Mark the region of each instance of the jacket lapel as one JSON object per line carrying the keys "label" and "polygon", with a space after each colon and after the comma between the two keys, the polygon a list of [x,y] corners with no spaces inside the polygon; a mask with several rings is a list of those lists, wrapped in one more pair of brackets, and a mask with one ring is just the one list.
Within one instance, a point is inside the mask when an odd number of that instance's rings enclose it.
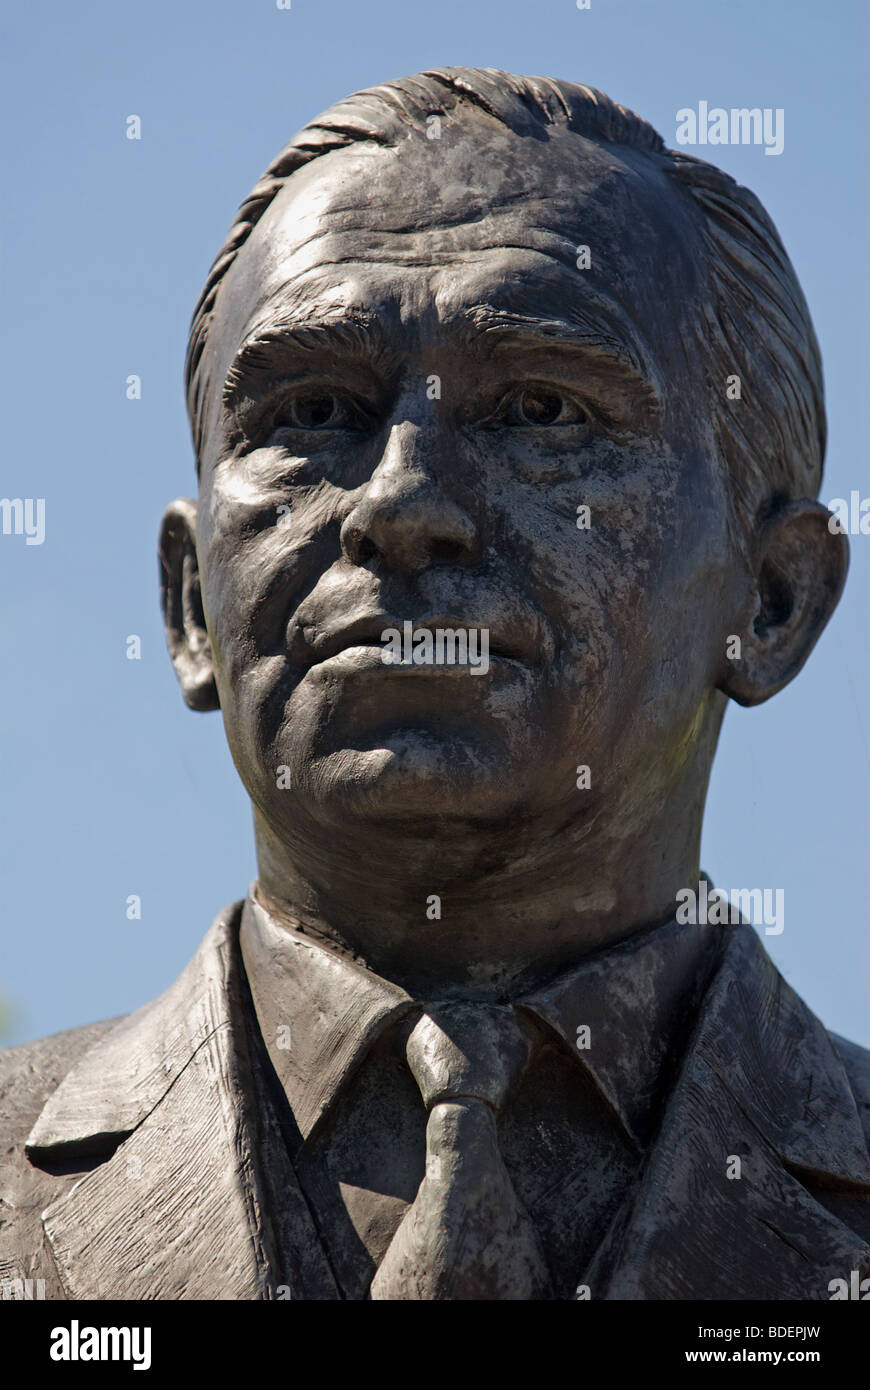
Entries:
{"label": "jacket lapel", "polygon": [[856,1269],[870,1272],[870,1246],[812,1197],[806,1185],[870,1198],[870,1162],[851,1088],[825,1029],[775,970],[753,929],[743,925],[727,929],[726,948],[701,1010],[696,1029],[638,1189],[585,1276],[592,1299],[829,1299],[829,1282]]}
{"label": "jacket lapel", "polygon": [[[239,905],[219,916],[190,965],[164,995],[109,1030],[72,1070],[44,1108],[27,1141],[28,1155],[36,1165],[90,1160],[98,1165],[43,1212],[43,1223],[65,1291],[72,1298],[199,1299],[337,1298],[336,1286],[278,1130],[256,1083],[246,1032],[247,989],[238,952]],[[585,1276],[593,1299],[828,1299],[830,1280],[870,1273],[870,1247],[813,1197],[805,1184],[870,1198],[870,1160],[845,1072],[824,1028],[776,972],[752,928],[732,927],[638,1188]]]}
{"label": "jacket lapel", "polygon": [[[49,1100],[28,1138],[27,1151],[34,1164],[63,1162],[80,1155],[104,1160],[43,1212],[43,1224],[65,1289],[71,1298],[208,1299],[335,1298],[335,1285],[279,1134],[268,1113],[258,1106],[246,1026],[247,990],[238,950],[239,904],[218,917],[189,966],[164,995],[125,1019],[88,1052]],[[279,1191],[284,1209],[273,1221],[273,1199]]]}

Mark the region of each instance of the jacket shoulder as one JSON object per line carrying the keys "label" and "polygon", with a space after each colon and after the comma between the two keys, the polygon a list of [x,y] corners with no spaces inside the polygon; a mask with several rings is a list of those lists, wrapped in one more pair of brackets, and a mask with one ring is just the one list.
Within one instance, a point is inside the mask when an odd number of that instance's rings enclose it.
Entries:
{"label": "jacket shoulder", "polygon": [[81,1056],[120,1020],[113,1019],[76,1028],[8,1049],[0,1051],[0,1191],[0,1202],[12,1200],[29,1168],[24,1149],[25,1140],[46,1102]]}
{"label": "jacket shoulder", "polygon": [[47,1100],[82,1054],[120,1020],[116,1018],[79,1027],[0,1051],[0,1126],[6,1135],[31,1117],[33,1122]]}
{"label": "jacket shoulder", "polygon": [[870,1051],[834,1033],[829,1033],[830,1038],[835,1050],[841,1059],[855,1100],[858,1113],[870,1148]]}
{"label": "jacket shoulder", "polygon": [[45,1249],[40,1213],[44,1207],[75,1180],[74,1174],[44,1171],[31,1165],[25,1151],[26,1138],[46,1102],[81,1056],[119,1021],[110,1020],[69,1030],[0,1052],[0,1297],[6,1297],[5,1283],[25,1279],[41,1280],[39,1297],[62,1297],[49,1252]]}

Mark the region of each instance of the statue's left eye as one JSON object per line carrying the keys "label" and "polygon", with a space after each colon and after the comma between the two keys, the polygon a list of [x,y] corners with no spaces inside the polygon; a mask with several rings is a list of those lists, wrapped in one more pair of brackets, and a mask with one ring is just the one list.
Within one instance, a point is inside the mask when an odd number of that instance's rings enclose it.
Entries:
{"label": "statue's left eye", "polygon": [[539,388],[530,388],[517,395],[512,403],[512,413],[518,423],[530,426],[547,426],[557,424],[574,424],[583,423],[589,418],[582,408],[558,393]]}

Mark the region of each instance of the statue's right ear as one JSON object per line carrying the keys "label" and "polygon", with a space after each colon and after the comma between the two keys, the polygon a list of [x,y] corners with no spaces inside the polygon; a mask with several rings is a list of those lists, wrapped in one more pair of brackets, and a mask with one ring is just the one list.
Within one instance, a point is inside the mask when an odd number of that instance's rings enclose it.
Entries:
{"label": "statue's right ear", "polygon": [[210,642],[205,623],[196,549],[196,504],[190,498],[175,500],[166,510],[161,526],[159,549],[161,601],[168,647],[185,701],[190,708],[202,711],[217,710],[219,706]]}

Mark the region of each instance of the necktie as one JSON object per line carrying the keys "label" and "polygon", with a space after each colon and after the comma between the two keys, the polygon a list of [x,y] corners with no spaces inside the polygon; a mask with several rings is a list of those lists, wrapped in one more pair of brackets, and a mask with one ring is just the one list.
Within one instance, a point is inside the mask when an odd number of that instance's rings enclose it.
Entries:
{"label": "necktie", "polygon": [[550,1279],[537,1233],[513,1186],[498,1148],[497,1115],[530,1061],[531,1043],[513,1008],[459,1003],[428,1006],[407,1038],[406,1058],[429,1112],[426,1133],[426,1171],[414,1201],[405,1214],[381,1262],[371,1286],[372,1300],[534,1300],[550,1297]]}

